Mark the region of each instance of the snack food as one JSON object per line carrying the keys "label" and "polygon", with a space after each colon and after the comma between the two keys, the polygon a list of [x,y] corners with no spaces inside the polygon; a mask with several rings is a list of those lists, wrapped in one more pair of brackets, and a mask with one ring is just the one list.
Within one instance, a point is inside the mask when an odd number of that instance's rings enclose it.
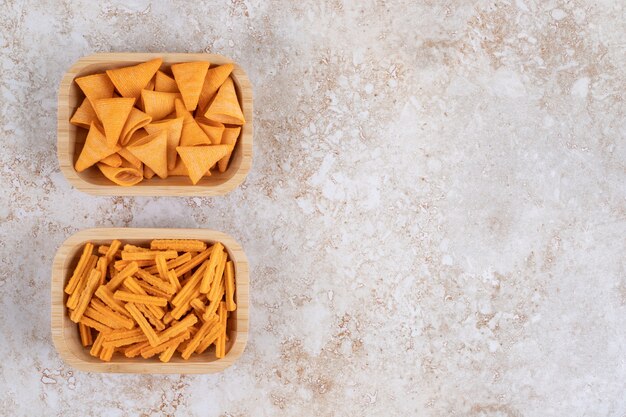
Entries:
{"label": "snack food", "polygon": [[[124,245],[118,240],[97,247],[91,243],[85,244],[76,266],[65,287],[67,311],[70,319],[76,323],[82,345],[90,350],[91,355],[108,362],[117,354],[154,360],[167,362],[179,352],[184,360],[195,354],[203,354],[210,346],[215,345],[207,354],[220,358],[226,354],[230,313],[236,308],[234,290],[234,266],[222,243],[216,242],[211,245],[199,240],[161,239],[149,242],[145,245]],[[118,262],[128,262],[119,271],[114,265]],[[141,267],[139,262],[151,262]]]}
{"label": "snack food", "polygon": [[81,76],[74,80],[85,96],[69,122],[89,132],[84,145],[76,144],[79,151],[74,165],[78,173],[96,166],[109,181],[121,186],[132,186],[148,179],[155,181],[166,178],[170,175],[189,176],[191,184],[196,184],[213,172],[225,173],[245,120],[231,74],[234,64],[213,65],[206,61],[199,61],[176,63],[166,68],[161,58],[135,65],[110,69],[105,72]]}

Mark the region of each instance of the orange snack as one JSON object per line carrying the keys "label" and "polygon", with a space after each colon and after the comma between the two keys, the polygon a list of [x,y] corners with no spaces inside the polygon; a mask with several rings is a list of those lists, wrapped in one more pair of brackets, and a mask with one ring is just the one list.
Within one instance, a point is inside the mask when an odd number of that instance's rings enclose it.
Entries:
{"label": "orange snack", "polygon": [[[104,340],[104,335],[101,331],[97,336],[93,343],[92,347],[90,351],[90,355],[98,358],[102,349],[102,344]],[[80,326],[83,323],[79,323]]]}
{"label": "orange snack", "polygon": [[127,148],[135,157],[142,161],[145,165],[149,167],[161,178],[167,178],[168,174],[167,169],[167,134],[164,130],[150,135],[149,135],[134,143],[130,144]]}
{"label": "orange snack", "polygon": [[79,332],[82,346],[85,347],[89,346],[93,344],[93,339],[91,329],[85,325],[81,323],[78,323]]}
{"label": "orange snack", "polygon": [[175,167],[177,155],[176,148],[179,144],[182,132],[184,117],[173,119],[168,119],[155,122],[145,126],[146,131],[150,134],[156,133],[163,130],[167,131],[167,169],[170,170]]}
{"label": "orange snack", "polygon": [[119,290],[114,293],[114,299],[120,301],[131,302],[137,304],[153,305],[163,307],[167,306],[167,299],[164,298],[145,295],[135,294],[127,291]]}
{"label": "orange snack", "polygon": [[175,99],[176,118],[183,117],[183,127],[181,132],[180,143],[183,146],[189,146],[207,144],[211,144],[211,140],[209,138],[199,126],[191,114],[186,108],[182,100]]}
{"label": "orange snack", "polygon": [[225,295],[226,305],[227,311],[234,311],[236,308],[236,304],[234,300],[235,287],[234,276],[234,265],[232,261],[227,261],[224,278],[225,290]]}
{"label": "orange snack", "polygon": [[[158,278],[142,269],[139,269],[135,275],[140,278],[144,281],[156,288],[170,295],[176,291],[176,287],[166,281]],[[165,258],[162,254],[158,254],[156,258],[161,258],[164,263]]]}
{"label": "orange snack", "polygon": [[153,346],[144,348],[141,352],[141,356],[145,359],[149,358],[157,354],[162,352],[168,348],[172,346],[177,346],[183,341],[189,338],[191,334],[187,331],[185,331],[177,336],[167,341],[163,342],[156,346],[152,347]]}
{"label": "orange snack", "polygon": [[80,106],[76,110],[69,122],[81,128],[89,129],[92,122],[97,121],[97,116],[90,101],[86,97]]}
{"label": "orange snack", "polygon": [[156,333],[145,318],[133,303],[126,303],[125,307],[146,336],[151,346],[157,346],[159,343],[159,339]]}
{"label": "orange snack", "polygon": [[114,148],[118,143],[122,131],[134,104],[134,99],[128,98],[106,98],[96,100],[92,103],[95,111],[99,119],[103,126],[106,139],[107,148]]}
{"label": "orange snack", "polygon": [[201,91],[204,83],[204,79],[208,70],[210,63],[206,61],[196,61],[184,63],[176,64],[170,66],[177,85],[181,93],[185,106],[188,111],[193,111],[196,109]]}
{"label": "orange snack", "polygon": [[175,111],[174,101],[181,98],[181,93],[172,93],[156,91],[142,90],[141,97],[145,113],[151,116],[153,121],[159,121]]}
{"label": "orange snack", "polygon": [[228,128],[224,129],[222,136],[222,144],[228,145],[232,146],[227,154],[223,158],[219,160],[218,164],[218,168],[219,172],[225,172],[228,166],[233,150],[238,138],[241,131],[241,127],[237,127],[235,128]]}
{"label": "orange snack", "polygon": [[205,118],[226,124],[243,125],[245,121],[239,102],[232,79],[229,77],[222,85],[216,94],[207,105],[207,109],[203,114]]}
{"label": "orange snack", "polygon": [[155,74],[162,64],[162,58],[158,58],[133,66],[109,70],[105,72],[123,97],[139,98],[142,90],[148,85]]}
{"label": "orange snack", "polygon": [[221,261],[222,256],[223,252],[223,246],[220,242],[213,244],[209,262],[205,270],[200,286],[200,292],[205,294],[208,293],[211,287],[214,280],[216,269]]}
{"label": "orange snack", "polygon": [[176,148],[189,173],[189,176],[193,184],[199,183],[199,181],[212,166],[228,153],[229,149],[228,145],[216,145],[212,146],[180,146]]}
{"label": "orange snack", "polygon": [[76,288],[80,278],[81,277],[89,259],[93,253],[94,245],[91,243],[87,243],[83,249],[81,256],[72,276],[68,282],[64,290],[67,295],[72,294],[75,289]]}
{"label": "orange snack", "polygon": [[124,161],[121,167],[112,167],[102,163],[98,163],[97,166],[104,176],[116,184],[122,186],[131,186],[143,181],[143,173],[142,171],[130,166],[124,166]]}
{"label": "orange snack", "polygon": [[95,291],[95,296],[99,298],[104,304],[114,311],[122,315],[129,317],[129,315],[124,306],[124,304],[114,299],[113,294],[107,287],[106,285],[102,285]]}
{"label": "orange snack", "polygon": [[132,108],[124,125],[120,134],[120,145],[125,146],[129,143],[135,132],[149,124],[152,120],[151,116],[136,108],[137,107],[132,107]]}
{"label": "orange snack", "polygon": [[122,158],[116,153],[114,153],[100,160],[100,162],[111,167],[120,167],[122,164]]}
{"label": "orange snack", "polygon": [[[184,264],[188,262],[193,258],[190,252],[186,252],[176,258],[168,260],[166,263],[167,270],[173,269]],[[158,269],[156,265],[145,268],[146,272],[153,274],[158,273]],[[155,259],[156,262],[156,256]]]}
{"label": "orange snack", "polygon": [[150,260],[154,261],[157,255],[162,255],[166,259],[170,259],[178,257],[178,253],[173,250],[159,251],[148,250],[140,252],[134,252],[122,251],[122,260],[136,261],[145,260]]}
{"label": "orange snack", "polygon": [[99,332],[107,334],[108,333],[112,331],[113,329],[97,321],[87,317],[83,316],[80,320],[80,324],[81,323]]}
{"label": "orange snack", "polygon": [[150,246],[150,250],[174,250],[180,252],[200,252],[206,250],[206,243],[198,240],[172,239],[157,239],[151,241]]}
{"label": "orange snack", "polygon": [[232,72],[234,65],[229,63],[230,64],[225,64],[209,69],[207,72],[198,102],[198,107],[201,111],[205,110],[208,103],[215,95],[221,86],[226,80]]}
{"label": "orange snack", "polygon": [[83,92],[88,100],[92,103],[97,100],[103,98],[110,98],[113,96],[114,86],[108,76],[104,73],[97,74],[89,75],[74,79]]}
{"label": "orange snack", "polygon": [[128,265],[117,274],[116,277],[107,283],[106,288],[111,292],[115,291],[125,280],[127,278],[132,276],[138,271],[139,267],[137,262],[131,261]]}
{"label": "orange snack", "polygon": [[70,314],[70,320],[76,323],[80,322],[81,319],[95,291],[99,281],[100,277],[100,272],[94,268],[91,272],[85,286],[81,292],[78,303],[75,310]]}
{"label": "orange snack", "polygon": [[211,120],[201,117],[196,117],[195,119],[199,126],[210,139],[211,140],[211,144],[216,145],[222,143],[222,136],[225,129],[224,125],[222,123]]}
{"label": "orange snack", "polygon": [[154,90],[156,91],[163,92],[178,93],[180,92],[177,84],[174,78],[169,77],[168,75],[161,71],[157,71],[155,78],[155,86]]}
{"label": "orange snack", "polygon": [[[137,170],[138,171],[142,171],[143,169],[143,163],[127,150],[127,148],[121,148],[118,152],[119,155],[124,159],[123,164],[124,165],[127,167],[131,167]],[[126,163],[124,164],[124,160]]]}
{"label": "orange snack", "polygon": [[109,147],[107,144],[106,138],[99,128],[101,127],[93,122],[90,127],[84,146],[75,165],[76,171],[81,172],[95,164],[99,161],[119,151],[121,149],[117,146]]}

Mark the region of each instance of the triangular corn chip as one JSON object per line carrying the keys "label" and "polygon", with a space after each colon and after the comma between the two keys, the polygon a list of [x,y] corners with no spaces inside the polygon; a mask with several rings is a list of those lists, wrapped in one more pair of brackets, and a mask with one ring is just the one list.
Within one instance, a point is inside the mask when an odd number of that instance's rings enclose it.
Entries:
{"label": "triangular corn chip", "polygon": [[75,165],[76,172],[81,172],[93,165],[104,158],[119,151],[120,147],[115,147],[111,148],[107,146],[106,139],[98,126],[93,122],[90,127],[84,146]]}
{"label": "triangular corn chip", "polygon": [[175,106],[174,103],[176,99],[180,99],[181,97],[180,93],[171,93],[155,91],[142,90],[141,97],[145,113],[151,116],[153,121],[157,121],[162,119],[175,110]]}
{"label": "triangular corn chip", "polygon": [[176,163],[177,152],[175,147],[179,146],[183,124],[183,117],[173,119],[163,120],[149,124],[145,128],[148,133],[152,134],[165,129],[167,133],[167,164],[168,170],[173,169]]}
{"label": "triangular corn chip", "polygon": [[130,140],[128,142],[125,147],[126,147],[137,142],[148,135],[147,131],[145,129],[141,128],[141,129],[136,130],[131,136]]}
{"label": "triangular corn chip", "polygon": [[104,131],[107,139],[107,143],[110,148],[114,147],[117,143],[120,137],[122,130],[134,104],[134,99],[128,98],[107,98],[95,100],[93,103],[94,109],[98,117],[104,128]]}
{"label": "triangular corn chip", "polygon": [[215,145],[213,146],[188,146],[178,147],[177,151],[186,167],[189,173],[189,176],[193,184],[196,184],[211,167],[227,154],[228,150],[228,145]]}
{"label": "triangular corn chip", "polygon": [[134,132],[150,123],[152,119],[149,115],[134,107],[133,106],[120,135],[120,143],[123,147],[129,142]]}
{"label": "triangular corn chip", "polygon": [[146,86],[144,89],[150,91],[154,91],[155,89],[155,81],[156,75],[155,75]]}
{"label": "triangular corn chip", "polygon": [[85,98],[80,106],[75,110],[74,114],[70,120],[70,123],[82,128],[89,129],[92,121],[97,121],[97,116],[89,100],[90,99]]}
{"label": "triangular corn chip", "polygon": [[100,73],[74,79],[91,103],[98,99],[105,98],[110,98],[113,96],[114,86],[106,73]]}
{"label": "triangular corn chip", "polygon": [[239,136],[242,127],[235,127],[233,128],[225,128],[222,137],[222,144],[229,146],[229,150],[227,154],[223,158],[219,160],[218,164],[218,168],[219,172],[225,172],[228,166],[232,152]]}
{"label": "triangular corn chip", "polygon": [[125,148],[123,148],[118,151],[118,153],[123,159],[123,164],[125,161],[128,165],[133,167],[137,169],[142,169],[143,163]]}
{"label": "triangular corn chip", "polygon": [[144,178],[147,179],[151,179],[153,176],[154,178],[155,173],[149,166],[145,166],[143,172]]}
{"label": "triangular corn chip", "polygon": [[154,90],[156,91],[163,92],[178,93],[180,92],[178,86],[173,78],[161,71],[157,71],[155,78],[155,86]]}
{"label": "triangular corn chip", "polygon": [[170,67],[177,85],[182,95],[183,101],[188,111],[193,111],[197,108],[198,101],[207,71],[210,65],[210,63],[206,61],[197,61],[193,62],[175,64]]}
{"label": "triangular corn chip", "polygon": [[[168,175],[171,176],[184,176],[188,177],[189,173],[184,163],[180,157],[177,157],[175,167],[172,169],[168,171]],[[203,175],[206,177],[211,176],[211,174],[210,170],[206,170],[208,171]]]}
{"label": "triangular corn chip", "polygon": [[180,143],[181,146],[208,145],[212,143],[208,136],[204,132],[193,118],[190,112],[186,110],[182,100],[178,99],[175,101],[176,113],[176,118],[183,117],[183,126],[181,134]]}
{"label": "triangular corn chip", "polygon": [[207,119],[203,116],[199,115],[195,119],[198,124],[205,133],[210,139],[212,144],[215,145],[220,144],[222,140],[222,136],[224,129],[224,124],[214,121]]}
{"label": "triangular corn chip", "polygon": [[120,167],[112,167],[102,163],[98,163],[98,167],[105,177],[117,184],[121,186],[131,186],[143,181],[143,171],[132,167],[124,164]]}
{"label": "triangular corn chip", "polygon": [[115,69],[105,71],[115,87],[123,97],[139,98],[141,94],[141,90],[145,88],[162,64],[162,58],[158,58],[133,66]]}
{"label": "triangular corn chip", "polygon": [[160,178],[167,178],[167,131],[161,131],[150,135],[149,135],[132,144],[128,145],[127,149],[131,153],[154,171]]}
{"label": "triangular corn chip", "polygon": [[100,162],[113,167],[120,167],[122,164],[122,159],[118,153],[114,153],[114,154],[108,156],[102,159],[101,160]]}
{"label": "triangular corn chip", "polygon": [[198,108],[204,113],[206,107],[210,100],[216,93],[227,78],[228,78],[234,67],[234,64],[225,64],[209,69],[207,72],[198,102]]}
{"label": "triangular corn chip", "polygon": [[232,79],[229,77],[222,85],[215,96],[213,98],[208,104],[204,116],[209,119],[227,124],[241,125],[245,123],[245,120],[240,106]]}

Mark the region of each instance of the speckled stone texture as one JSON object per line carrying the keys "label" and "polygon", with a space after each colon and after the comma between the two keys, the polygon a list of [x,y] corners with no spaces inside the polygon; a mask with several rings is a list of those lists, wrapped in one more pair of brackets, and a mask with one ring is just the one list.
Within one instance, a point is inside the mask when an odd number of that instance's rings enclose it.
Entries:
{"label": "speckled stone texture", "polygon": [[[626,416],[626,119],[625,115],[626,15],[624,1],[525,0],[385,2],[251,1],[206,2],[126,1],[7,1],[0,6],[1,48],[0,267],[0,415],[203,416],[469,416],[473,417]],[[251,335],[240,362],[222,374],[201,376],[150,376],[87,374],[65,365],[56,353],[50,337],[50,269],[55,250],[73,231],[94,226],[199,227],[225,231],[241,242],[251,262]],[[254,168],[241,188],[220,198],[97,198],[72,190],[60,172],[56,157],[56,89],[65,69],[81,56],[99,51],[214,52],[230,56],[247,70],[255,90]]]}

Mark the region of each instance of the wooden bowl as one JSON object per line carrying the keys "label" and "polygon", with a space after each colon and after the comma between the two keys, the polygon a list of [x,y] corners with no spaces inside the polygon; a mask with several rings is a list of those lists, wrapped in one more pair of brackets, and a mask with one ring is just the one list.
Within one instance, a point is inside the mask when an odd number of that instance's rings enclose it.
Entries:
{"label": "wooden bowl", "polygon": [[80,58],[65,74],[59,86],[58,104],[57,153],[61,170],[70,183],[78,189],[89,194],[126,196],[133,195],[156,196],[206,196],[223,195],[231,191],[243,182],[251,167],[253,143],[253,100],[251,83],[243,69],[235,63],[232,76],[246,122],[243,126],[227,170],[223,173],[215,172],[209,177],[204,177],[194,186],[187,177],[174,176],[162,180],[156,176],[131,187],[122,187],[111,182],[94,166],[80,173],[75,170],[74,166],[86,137],[87,130],[72,125],[69,121],[74,112],[84,99],[84,95],[73,80],[80,76],[103,72],[108,69],[133,65],[159,57],[163,59],[163,67],[168,67],[174,63],[204,60],[209,62],[214,66],[233,62],[227,58],[212,54],[164,53],[101,53]]}
{"label": "wooden bowl", "polygon": [[[230,366],[241,356],[247,343],[248,329],[249,285],[249,273],[247,259],[240,245],[231,237],[223,233],[204,229],[117,228],[100,228],[80,231],[68,238],[57,251],[53,264],[51,282],[51,326],[53,342],[58,352],[64,361],[82,371],[118,373],[171,373],[182,374],[219,372]],[[229,340],[226,345],[226,356],[217,360],[213,347],[200,355],[193,354],[190,359],[185,361],[176,353],[169,363],[161,363],[156,356],[147,360],[141,357],[129,358],[116,353],[109,363],[89,355],[89,349],[82,346],[76,324],[70,320],[66,311],[64,287],[79,260],[84,243],[91,242],[97,244],[109,243],[114,239],[120,239],[123,243],[144,244],[153,239],[197,239],[211,243],[220,241],[234,263],[235,271],[237,309],[231,313],[228,322],[228,330]]]}

